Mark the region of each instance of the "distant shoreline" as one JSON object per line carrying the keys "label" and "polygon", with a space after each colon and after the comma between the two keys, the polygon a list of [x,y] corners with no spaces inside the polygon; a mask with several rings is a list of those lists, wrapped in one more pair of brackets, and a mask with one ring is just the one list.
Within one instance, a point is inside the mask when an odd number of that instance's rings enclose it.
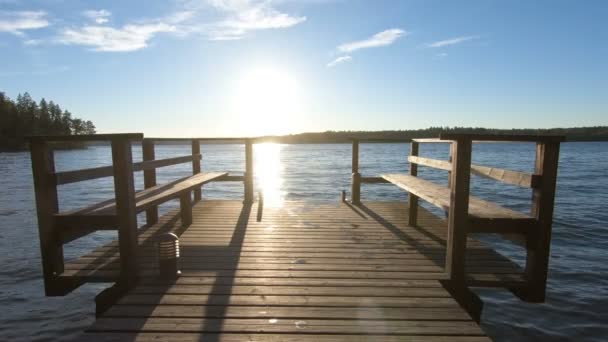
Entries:
{"label": "distant shoreline", "polygon": [[293,134],[289,135],[259,137],[258,139],[263,141],[285,143],[349,143],[352,139],[369,140],[401,140],[405,142],[420,138],[433,138],[437,137],[442,133],[483,134],[505,134],[540,135],[561,135],[565,136],[567,142],[584,141],[588,142],[595,141],[608,141],[608,126],[596,126],[592,127],[555,128],[547,129],[497,129],[466,127],[431,127],[426,129],[412,130],[361,131],[331,131]]}
{"label": "distant shoreline", "polygon": [[[592,127],[556,128],[546,129],[496,129],[465,127],[431,127],[426,129],[414,130],[357,131],[333,131],[300,133],[296,134],[256,137],[257,141],[290,144],[311,144],[350,143],[352,139],[369,140],[393,140],[405,143],[418,138],[430,138],[437,137],[442,133],[496,134],[555,135],[564,135],[567,142],[601,142],[608,141],[608,126],[594,126]],[[57,145],[56,149],[85,149],[89,146],[106,145],[103,143],[65,143]],[[0,144],[0,152],[14,152],[27,151],[28,147],[25,144],[17,148]],[[184,144],[183,140],[174,142],[164,141],[158,144]],[[230,141],[222,142],[220,138],[209,143],[225,143]],[[367,141],[371,143],[385,143],[389,141]]]}

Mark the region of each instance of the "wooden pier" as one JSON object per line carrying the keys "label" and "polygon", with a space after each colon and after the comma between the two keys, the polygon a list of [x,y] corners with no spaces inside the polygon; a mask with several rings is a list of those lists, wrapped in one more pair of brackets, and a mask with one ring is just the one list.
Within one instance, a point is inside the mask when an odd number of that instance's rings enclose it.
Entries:
{"label": "wooden pier", "polygon": [[[62,295],[87,282],[115,283],[96,297],[98,318],[82,338],[88,341],[481,341],[489,340],[478,324],[483,304],[470,287],[496,287],[508,289],[528,302],[544,301],[557,159],[561,137],[531,137],[511,136],[508,140],[537,142],[537,162],[534,174],[471,165],[471,141],[476,140],[505,140],[505,136],[443,136],[451,145],[451,162],[418,157],[418,144],[445,140],[421,140],[412,142],[409,174],[361,176],[358,169],[358,141],[353,142],[353,185],[350,199],[330,204],[315,204],[308,202],[286,202],[277,207],[264,207],[262,201],[254,201],[253,186],[252,139],[240,139],[245,145],[246,160],[244,176],[201,172],[199,139],[192,139],[192,155],[155,161],[153,139],[143,139],[144,162],[132,163],[131,142],[144,138],[136,135],[88,136],[89,140],[110,139],[114,166],[55,173],[49,137],[32,139],[32,155],[46,290],[48,295]],[[533,189],[532,213],[519,213],[473,197],[468,194],[470,173]],[[59,213],[56,185],[113,175],[117,198],[75,211]],[[99,229],[118,229],[118,240],[98,248],[76,260],[64,261],[61,251],[64,243]],[[473,232],[499,234],[524,246],[529,256],[524,269],[468,235]],[[181,275],[175,279],[160,278],[157,242],[169,231],[179,236]],[[361,201],[361,183],[393,184],[410,192],[409,203]],[[240,181],[244,183],[244,201],[202,200],[200,188],[210,181]],[[156,168],[191,161],[193,174],[167,184],[156,185]],[[451,184],[446,189],[417,177],[416,164],[448,170]],[[159,217],[156,205],[172,199],[180,199],[180,209]],[[436,216],[418,205],[419,198],[447,210],[448,219]],[[146,190],[134,191],[133,172],[143,171]],[[135,214],[146,210],[147,224],[138,229]]]}

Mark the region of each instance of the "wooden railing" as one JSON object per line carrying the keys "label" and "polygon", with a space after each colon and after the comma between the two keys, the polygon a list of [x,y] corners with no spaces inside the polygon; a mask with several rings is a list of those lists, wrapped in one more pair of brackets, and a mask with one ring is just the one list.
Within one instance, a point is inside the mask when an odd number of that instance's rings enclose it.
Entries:
{"label": "wooden railing", "polygon": [[[138,229],[135,204],[134,172],[143,171],[145,190],[157,185],[156,168],[185,163],[192,163],[192,175],[202,172],[200,142],[209,141],[243,142],[246,147],[246,168],[244,176],[225,176],[218,181],[244,181],[244,202],[253,202],[253,170],[252,139],[244,138],[175,138],[145,138],[141,133],[64,136],[38,136],[30,138],[30,146],[37,211],[40,243],[45,289],[46,295],[62,295],[71,290],[70,285],[60,281],[59,277],[64,270],[63,245],[66,241],[57,224],[56,216],[59,211],[58,186],[78,182],[107,177],[114,177],[114,199],[116,206],[116,217],[111,219],[112,223],[117,222],[121,271],[119,283],[128,287],[134,283],[138,272],[137,261]],[[73,141],[85,142],[100,141],[109,142],[111,146],[112,165],[107,166],[61,172],[56,172],[52,142]],[[189,141],[191,145],[191,155],[161,159],[155,159],[155,143],[161,141]],[[139,141],[142,143],[143,162],[133,163],[132,144]],[[146,208],[146,220],[149,225],[158,222],[158,207]],[[75,236],[69,236],[69,241],[100,229],[108,228],[84,227],[77,231]],[[192,194],[195,202],[201,199],[201,189],[195,189]],[[104,223],[105,216],[99,222]],[[80,284],[71,284],[74,288]]]}
{"label": "wooden railing", "polygon": [[[523,237],[527,255],[524,275],[527,283],[526,287],[515,291],[519,296],[528,301],[536,302],[543,301],[545,297],[551,234],[560,142],[565,141],[563,136],[484,135],[466,134],[443,134],[437,139],[414,139],[411,143],[409,161],[410,165],[409,174],[417,177],[418,165],[448,171],[449,204],[445,270],[450,280],[457,283],[465,283],[465,258],[467,234],[471,232],[510,233],[520,233]],[[473,220],[469,215],[470,179],[471,174],[518,186],[532,189],[531,219],[491,219]],[[476,165],[471,163],[472,146],[473,142],[487,142],[489,141],[512,142],[536,142],[536,156],[534,172],[530,173]],[[363,177],[359,174],[358,161],[359,140],[353,140],[353,155],[352,202],[356,204],[360,203],[360,183],[390,183],[382,177]],[[419,157],[419,143],[450,143],[450,156],[448,161]],[[416,226],[417,220],[418,196],[409,192],[409,225]],[[511,234],[506,234],[509,239],[517,241]]]}

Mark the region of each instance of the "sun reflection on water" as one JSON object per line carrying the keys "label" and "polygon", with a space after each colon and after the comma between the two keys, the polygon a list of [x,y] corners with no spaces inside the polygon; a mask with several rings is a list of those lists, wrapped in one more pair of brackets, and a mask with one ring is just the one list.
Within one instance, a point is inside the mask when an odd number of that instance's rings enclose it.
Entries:
{"label": "sun reflection on water", "polygon": [[265,206],[278,207],[282,206],[284,201],[285,193],[282,189],[283,179],[282,175],[283,171],[283,167],[281,161],[281,155],[282,145],[273,143],[254,144],[254,166],[255,182],[257,190],[263,192]]}

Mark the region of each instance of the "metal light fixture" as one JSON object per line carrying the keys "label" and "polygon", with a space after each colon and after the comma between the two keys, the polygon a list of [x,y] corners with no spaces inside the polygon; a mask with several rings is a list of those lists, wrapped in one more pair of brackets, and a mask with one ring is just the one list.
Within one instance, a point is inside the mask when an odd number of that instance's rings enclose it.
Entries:
{"label": "metal light fixture", "polygon": [[174,233],[167,233],[160,236],[158,240],[158,254],[160,277],[167,280],[174,280],[182,273],[179,269],[178,264],[180,254],[179,247],[179,239]]}

